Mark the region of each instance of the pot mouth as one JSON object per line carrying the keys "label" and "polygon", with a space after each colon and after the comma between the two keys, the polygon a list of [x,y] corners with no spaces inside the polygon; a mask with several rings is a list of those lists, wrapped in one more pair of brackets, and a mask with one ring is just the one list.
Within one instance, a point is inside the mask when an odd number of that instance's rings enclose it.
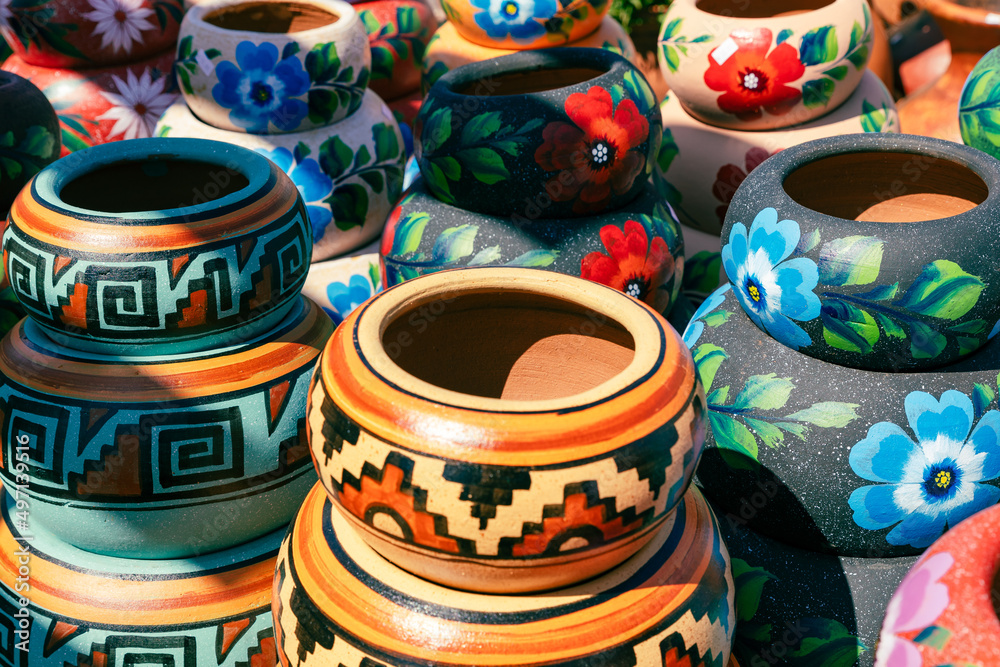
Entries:
{"label": "pot mouth", "polygon": [[727,18],[743,18],[747,19],[776,18],[807,13],[830,6],[838,0],[768,0],[764,2],[748,2],[738,3],[731,0],[694,0],[695,7],[704,13]]}
{"label": "pot mouth", "polygon": [[287,34],[300,33],[331,25],[340,20],[341,16],[330,6],[303,1],[291,1],[273,2],[258,0],[234,3],[216,8],[208,8],[200,19],[206,23],[224,30],[270,34]]}

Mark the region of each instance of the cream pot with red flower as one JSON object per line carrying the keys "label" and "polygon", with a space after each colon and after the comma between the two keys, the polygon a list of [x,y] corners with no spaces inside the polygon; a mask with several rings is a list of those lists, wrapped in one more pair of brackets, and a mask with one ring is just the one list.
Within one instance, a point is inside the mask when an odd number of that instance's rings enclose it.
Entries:
{"label": "cream pot with red flower", "polygon": [[836,109],[858,87],[870,55],[873,37],[872,15],[865,0],[779,0],[767,3],[735,2],[728,0],[675,0],[663,16],[658,47],[659,65],[667,84],[690,114],[709,124],[738,129],[771,129],[804,123]]}

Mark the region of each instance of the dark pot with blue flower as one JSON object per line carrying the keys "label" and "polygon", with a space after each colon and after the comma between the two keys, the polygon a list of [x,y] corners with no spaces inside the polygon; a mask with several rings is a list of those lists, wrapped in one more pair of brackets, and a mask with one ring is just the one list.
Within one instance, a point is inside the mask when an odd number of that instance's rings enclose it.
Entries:
{"label": "dark pot with blue flower", "polygon": [[448,17],[464,38],[471,42],[495,48],[512,49],[534,49],[564,45],[588,35],[595,30],[610,7],[609,0],[442,0],[442,5]]}
{"label": "dark pot with blue flower", "polygon": [[5,218],[10,206],[18,192],[31,177],[58,157],[61,149],[59,122],[54,109],[42,92],[29,81],[12,73],[0,71],[0,217]]}
{"label": "dark pot with blue flower", "polygon": [[353,6],[340,0],[303,0],[268,2],[257,0],[208,0],[189,10],[181,26],[175,70],[185,100],[197,117],[209,124],[227,130],[262,134],[302,131],[338,122],[359,108],[370,77],[371,57],[367,34]]}
{"label": "dark pot with blue flower", "polygon": [[642,192],[653,168],[662,137],[661,115],[650,87],[641,72],[623,57],[601,49],[561,48],[522,52],[482,62],[468,64],[446,73],[433,85],[419,113],[414,130],[415,153],[428,189],[442,201],[470,211],[505,216],[529,205],[540,209],[539,218],[559,218],[598,214],[624,206]]}
{"label": "dark pot with blue flower", "polygon": [[722,232],[722,259],[736,298],[752,321],[776,340],[809,356],[846,366],[883,371],[917,370],[945,366],[976,350],[1000,330],[1000,264],[995,259],[996,240],[1000,234],[1000,161],[960,144],[910,135],[870,134],[841,136],[809,142],[779,152],[750,173],[733,196]]}

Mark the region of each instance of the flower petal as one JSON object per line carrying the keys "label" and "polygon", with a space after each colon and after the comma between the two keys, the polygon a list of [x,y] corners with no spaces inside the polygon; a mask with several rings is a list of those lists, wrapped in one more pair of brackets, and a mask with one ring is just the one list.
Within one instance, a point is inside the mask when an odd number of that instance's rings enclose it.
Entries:
{"label": "flower petal", "polygon": [[[918,483],[923,481],[922,471],[929,464],[918,445],[914,443],[900,426],[891,422],[879,422],[870,427],[865,438],[852,447],[849,456],[849,463],[856,474],[868,480],[879,482],[901,483],[905,482]],[[915,458],[914,465],[907,464]]]}
{"label": "flower petal", "polygon": [[992,410],[983,415],[967,441],[966,448],[972,447],[977,454],[982,454],[981,469],[981,476],[979,480],[992,480],[1000,475],[1000,412]]}
{"label": "flower petal", "polygon": [[971,399],[960,391],[949,390],[942,393],[940,402],[930,394],[922,391],[914,391],[907,395],[904,404],[909,423],[921,443],[933,443],[942,436],[952,442],[965,443],[973,424],[974,410]]}
{"label": "flower petal", "polygon": [[910,632],[932,625],[945,610],[949,602],[949,592],[947,586],[939,581],[954,564],[954,558],[949,552],[940,552],[927,558],[921,559],[906,575],[895,592],[886,615],[884,627],[894,633]]}
{"label": "flower petal", "polygon": [[902,522],[889,532],[886,538],[889,543],[898,546],[908,545],[920,549],[926,548],[942,535],[945,529],[946,516],[940,513],[932,515],[919,512],[904,513]]}
{"label": "flower petal", "polygon": [[800,237],[800,229],[798,223],[792,220],[784,220],[778,221],[778,215],[775,209],[770,207],[761,210],[757,215],[751,225],[749,233],[749,244],[754,249],[761,248],[765,249],[772,264],[776,265],[788,257],[799,243]]}
{"label": "flower petal", "polygon": [[721,256],[725,270],[730,281],[735,282],[738,280],[738,271],[739,267],[745,264],[748,256],[748,246],[747,227],[742,223],[735,223],[730,231],[729,241],[721,250]]}
{"label": "flower petal", "polygon": [[565,112],[574,123],[583,130],[586,135],[591,138],[595,135],[592,131],[594,125],[599,123],[603,120],[611,118],[613,113],[613,102],[610,92],[599,86],[592,86],[587,93],[574,93],[568,96],[564,105]]}
{"label": "flower petal", "polygon": [[809,258],[801,257],[783,263],[775,269],[775,280],[781,291],[781,299],[780,310],[783,315],[801,321],[807,321],[819,317],[821,306],[819,298],[813,291],[818,281],[818,271],[816,263]]}
{"label": "flower petal", "polygon": [[848,500],[849,505],[854,511],[853,518],[856,524],[863,528],[870,530],[877,530],[886,528],[902,520],[907,515],[895,502],[893,496],[894,487],[890,485],[870,485],[854,490]]}

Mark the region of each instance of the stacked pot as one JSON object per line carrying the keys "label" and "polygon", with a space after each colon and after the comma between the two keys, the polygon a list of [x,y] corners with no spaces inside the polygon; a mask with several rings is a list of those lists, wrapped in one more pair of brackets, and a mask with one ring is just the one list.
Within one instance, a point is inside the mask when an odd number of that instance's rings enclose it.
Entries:
{"label": "stacked pot", "polygon": [[368,37],[353,6],[339,0],[299,0],[261,3],[254,0],[210,0],[193,6],[184,17],[178,44],[176,73],[184,99],[167,109],[157,126],[157,136],[209,138],[250,148],[268,157],[292,178],[306,202],[312,229],[314,262],[348,252],[376,239],[401,191],[405,144],[398,125],[382,98],[368,87],[372,69]]}
{"label": "stacked pot", "polygon": [[722,259],[729,282],[706,299],[685,332],[706,391],[711,430],[698,481],[720,516],[733,558],[738,594],[737,654],[741,661],[776,659],[783,664],[870,664],[888,598],[917,556],[955,523],[1000,501],[1000,413],[996,404],[1000,349],[991,339],[1000,331],[1000,276],[992,258],[1000,203],[1000,162],[964,145],[910,135],[868,134],[813,141],[784,150],[755,169],[735,192],[722,233]]}
{"label": "stacked pot", "polygon": [[28,313],[0,342],[3,519],[0,537],[6,554],[0,572],[0,623],[7,629],[6,658],[13,665],[178,664],[273,664],[275,650],[270,611],[270,583],[281,534],[315,479],[307,450],[305,408],[312,370],[334,325],[319,307],[299,295],[311,258],[311,233],[306,208],[293,183],[276,165],[252,151],[216,142],[188,139],[141,139],[91,147],[44,168],[14,201],[3,240],[3,260],[15,294]]}

